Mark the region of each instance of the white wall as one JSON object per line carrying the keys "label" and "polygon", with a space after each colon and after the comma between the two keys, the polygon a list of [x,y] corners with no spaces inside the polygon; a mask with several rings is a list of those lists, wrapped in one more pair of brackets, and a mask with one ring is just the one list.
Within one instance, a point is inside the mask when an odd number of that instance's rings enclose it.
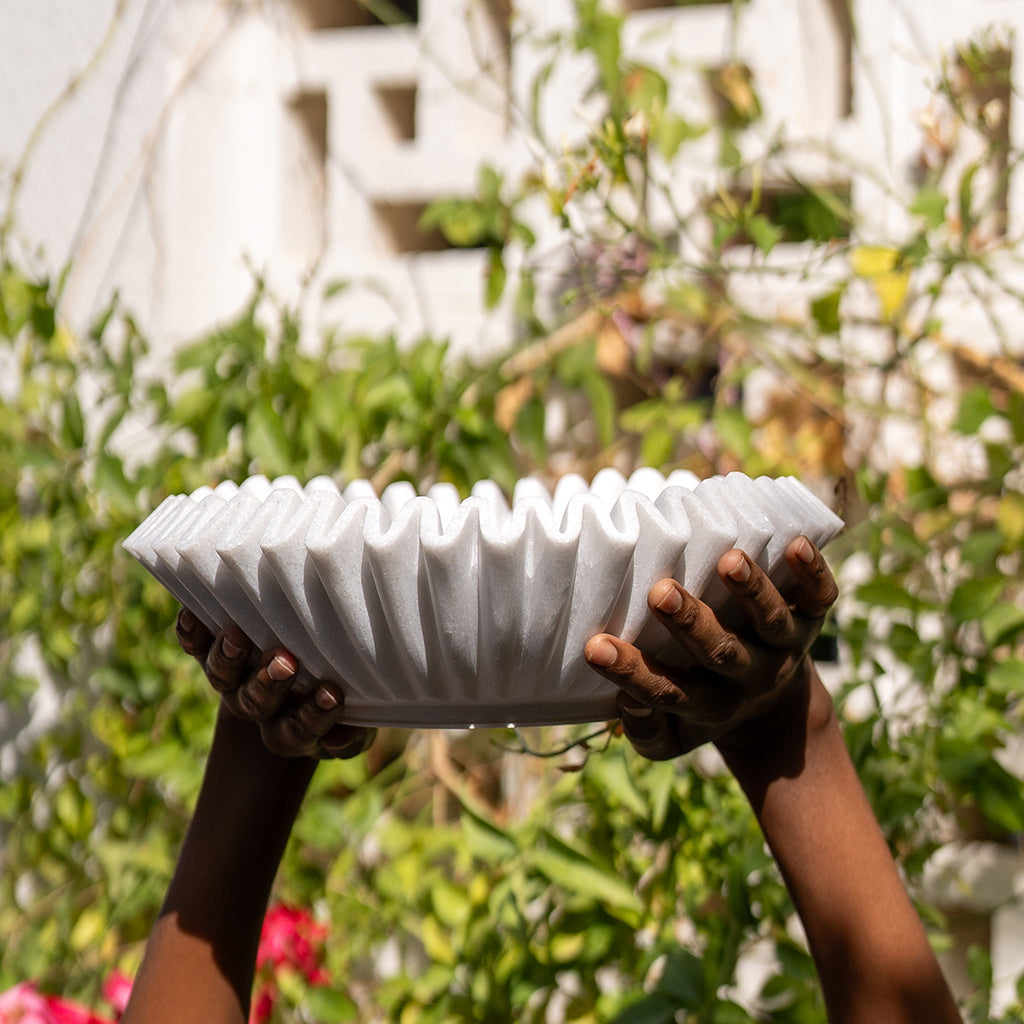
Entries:
{"label": "white wall", "polygon": [[[485,316],[481,302],[483,259],[477,252],[398,253],[390,228],[438,195],[470,194],[482,159],[517,174],[536,160],[510,122],[520,123],[542,55],[535,44],[537,34],[568,22],[570,1],[525,0],[514,7],[512,60],[503,62],[496,0],[421,0],[419,26],[310,29],[310,12],[340,11],[349,0],[281,0],[232,4],[219,0],[8,0],[0,6],[0,196],[5,199],[34,128],[41,124],[13,205],[15,235],[53,269],[73,259],[65,311],[81,324],[118,288],[154,338],[175,342],[232,313],[248,293],[254,267],[287,295],[311,277],[310,309],[351,329],[452,332],[461,348],[501,345],[511,334],[507,315]],[[912,129],[927,107],[940,55],[993,22],[1017,29],[1015,47],[1024,35],[1024,4],[1004,0],[856,1],[853,6],[859,41],[849,73],[836,0],[752,0],[735,21],[728,3],[640,10],[628,16],[626,48],[636,56],[678,68],[672,98],[695,118],[707,110],[697,66],[737,59],[753,67],[765,111],[764,124],[744,142],[753,156],[781,125],[790,137],[814,139],[820,155],[808,155],[808,174],[828,174],[822,146],[834,146],[878,173],[879,188],[860,180],[853,198],[867,234],[898,229],[903,207],[886,193],[909,191],[922,137]],[[542,114],[551,161],[565,138],[579,137],[587,115],[583,65],[566,53]],[[710,138],[672,185],[684,205],[709,185],[715,150]],[[355,289],[321,309],[318,286],[340,278],[372,281],[377,290]],[[386,103],[415,93],[413,120],[395,128]],[[1017,192],[1011,196],[1014,225],[1024,224]],[[847,85],[852,86],[853,109],[844,108]],[[1024,118],[1010,120],[1018,137]]]}

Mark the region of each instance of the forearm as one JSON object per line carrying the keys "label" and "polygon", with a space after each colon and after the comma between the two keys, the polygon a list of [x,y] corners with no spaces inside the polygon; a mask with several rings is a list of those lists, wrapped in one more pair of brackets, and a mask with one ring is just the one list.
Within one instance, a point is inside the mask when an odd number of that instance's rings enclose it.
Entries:
{"label": "forearm", "polygon": [[246,1021],[261,926],[277,867],[316,763],[309,758],[277,758],[265,749],[257,727],[221,711],[204,782],[167,896],[150,939],[123,1024],[183,1023],[193,1021],[214,1024]]}
{"label": "forearm", "polygon": [[775,757],[766,750],[722,753],[752,804],[802,920],[821,981],[830,1020],[836,1024],[898,1024],[928,1020],[932,1024],[961,1021],[918,916],[905,889],[844,745],[831,700],[811,666],[798,713],[791,718],[793,733],[774,748],[786,753]]}

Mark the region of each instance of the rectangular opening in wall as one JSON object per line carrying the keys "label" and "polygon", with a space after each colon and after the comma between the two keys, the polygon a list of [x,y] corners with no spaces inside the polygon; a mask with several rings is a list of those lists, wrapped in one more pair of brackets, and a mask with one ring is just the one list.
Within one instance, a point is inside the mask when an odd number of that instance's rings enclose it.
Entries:
{"label": "rectangular opening in wall", "polygon": [[617,0],[617,5],[621,13],[627,14],[650,9],[697,7],[706,6],[728,6],[733,0]]}
{"label": "rectangular opening in wall", "polygon": [[[767,223],[776,242],[785,243],[811,242],[821,244],[849,239],[852,225],[852,192],[849,182],[812,185],[795,182],[764,184],[759,191],[755,203],[753,190],[739,187],[728,194],[727,201],[720,199],[719,211],[744,211],[744,216],[738,219],[748,223],[755,217],[761,218],[760,224]],[[722,240],[724,247],[761,244],[764,238],[755,238],[752,231],[739,226]],[[728,223],[738,218],[730,213],[721,220],[726,231]]]}
{"label": "rectangular opening in wall", "polygon": [[374,90],[374,95],[381,114],[380,123],[385,130],[389,141],[397,144],[413,141],[416,136],[416,116],[417,88],[415,83],[379,85]]}
{"label": "rectangular opening in wall", "polygon": [[435,227],[424,229],[419,225],[428,204],[424,202],[389,202],[373,204],[373,216],[378,234],[390,255],[396,255],[440,251],[452,248],[441,231]]}
{"label": "rectangular opening in wall", "polygon": [[322,92],[303,92],[293,97],[286,105],[282,128],[281,226],[280,232],[283,251],[305,267],[310,267],[316,262],[326,242],[326,172],[328,145],[328,107],[326,94]]}
{"label": "rectangular opening in wall", "polygon": [[386,25],[417,24],[419,20],[419,0],[294,0],[296,12],[303,25],[312,31]]}
{"label": "rectangular opening in wall", "polygon": [[481,73],[480,100],[500,118],[502,135],[509,128],[511,116],[512,0],[468,0],[466,19],[470,42],[475,62]]}
{"label": "rectangular opening in wall", "polygon": [[853,107],[852,82],[853,39],[854,37],[851,10],[851,0],[824,0],[834,32],[837,49],[836,71],[839,77],[838,86],[838,115],[845,118],[852,115]]}
{"label": "rectangular opening in wall", "polygon": [[963,194],[964,184],[968,183],[974,231],[982,244],[1006,236],[1007,226],[1012,97],[1012,55],[1009,47],[987,42],[969,44],[960,50],[952,84],[953,100],[957,111],[965,123],[966,131],[960,139],[955,167],[960,179],[952,184]]}

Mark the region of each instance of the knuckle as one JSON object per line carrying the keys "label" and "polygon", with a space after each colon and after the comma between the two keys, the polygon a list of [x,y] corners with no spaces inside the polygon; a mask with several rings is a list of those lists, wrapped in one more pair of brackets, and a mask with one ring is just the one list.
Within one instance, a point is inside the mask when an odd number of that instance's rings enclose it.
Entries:
{"label": "knuckle", "polygon": [[299,754],[304,753],[314,747],[318,741],[318,736],[311,732],[306,725],[298,715],[286,715],[280,721],[280,728],[282,740],[293,753]]}
{"label": "knuckle", "polygon": [[802,582],[802,599],[800,603],[807,609],[807,613],[813,617],[823,617],[839,597],[838,586],[827,564],[821,556],[809,569],[808,575]]}
{"label": "knuckle", "polygon": [[266,723],[262,730],[263,743],[271,753],[283,757],[291,757],[303,755],[310,747],[311,743],[310,739],[291,716],[285,716]]}
{"label": "knuckle", "polygon": [[762,621],[760,629],[763,639],[767,642],[774,645],[781,645],[790,640],[793,633],[792,620],[788,608],[782,607],[776,607],[766,613]]}
{"label": "knuckle", "polygon": [[191,635],[184,635],[179,632],[177,635],[177,641],[183,652],[193,658],[200,657],[203,653],[200,646]]}
{"label": "knuckle", "polygon": [[248,684],[238,688],[236,695],[236,701],[240,709],[247,718],[259,721],[268,718],[272,711],[268,706],[265,692],[258,685]]}
{"label": "knuckle", "polygon": [[663,679],[655,682],[646,692],[646,700],[656,708],[666,711],[674,711],[678,712],[686,708],[689,701],[686,692],[667,679]]}
{"label": "knuckle", "polygon": [[237,674],[228,666],[224,666],[218,659],[212,658],[207,661],[205,668],[207,677],[214,689],[222,693],[230,692],[238,688],[238,681]]}
{"label": "knuckle", "polygon": [[707,662],[709,667],[719,672],[724,672],[736,667],[740,660],[740,647],[734,638],[725,637],[710,647],[707,653]]}
{"label": "knuckle", "polygon": [[340,711],[320,709],[312,700],[306,700],[297,706],[289,717],[294,724],[295,729],[309,740],[321,738],[330,728]]}
{"label": "knuckle", "polygon": [[819,598],[822,605],[825,610],[831,607],[839,597],[838,585],[830,573],[824,582],[820,590]]}

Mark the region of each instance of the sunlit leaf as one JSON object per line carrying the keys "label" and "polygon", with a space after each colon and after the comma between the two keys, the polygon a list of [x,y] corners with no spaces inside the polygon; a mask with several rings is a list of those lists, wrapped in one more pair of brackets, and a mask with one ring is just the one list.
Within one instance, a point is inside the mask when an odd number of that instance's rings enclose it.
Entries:
{"label": "sunlit leaf", "polygon": [[907,295],[910,282],[910,274],[908,270],[900,266],[900,254],[897,249],[883,246],[861,246],[854,249],[851,255],[851,265],[855,274],[871,282],[878,298],[883,319],[890,321],[902,307]]}

